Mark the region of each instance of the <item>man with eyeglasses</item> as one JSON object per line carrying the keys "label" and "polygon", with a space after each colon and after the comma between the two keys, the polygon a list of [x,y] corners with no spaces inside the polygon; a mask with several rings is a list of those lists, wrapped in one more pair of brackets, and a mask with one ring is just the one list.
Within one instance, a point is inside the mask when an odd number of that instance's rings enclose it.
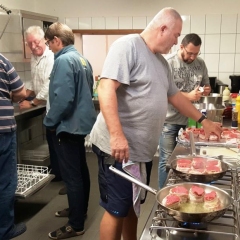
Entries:
{"label": "man with eyeglasses", "polygon": [[31,101],[26,101],[28,100],[22,101],[19,105],[21,109],[26,109],[33,108],[38,105],[46,104],[48,96],[49,84],[49,78],[54,62],[54,55],[50,49],[45,45],[44,33],[41,27],[37,26],[31,26],[25,31],[25,35],[26,43],[32,53],[31,58],[31,81],[30,85],[27,90],[27,97],[31,96],[34,97]]}
{"label": "man with eyeglasses", "polygon": [[[180,45],[180,49],[172,54],[165,56],[170,66],[171,71],[173,80],[184,96],[188,98],[192,102],[197,101],[204,95],[208,95],[211,91],[208,74],[208,71],[204,61],[199,56],[202,42],[200,37],[197,34],[191,33],[185,36],[182,41]],[[168,159],[171,155],[177,143],[176,138],[180,129],[186,127],[188,119],[187,117],[182,115],[174,106],[169,103],[166,118],[160,138],[159,145],[160,148],[158,176],[159,180],[159,188],[163,187],[167,177],[166,167],[166,163]]]}
{"label": "man with eyeglasses", "polygon": [[79,53],[74,46],[74,35],[71,29],[66,25],[55,21],[46,31],[45,34],[46,43],[54,54],[55,60],[52,72],[50,77],[49,96],[50,109],[44,119],[44,125],[51,130],[55,130],[55,136],[53,136],[54,147],[58,155],[59,165],[62,177],[67,189],[68,202],[69,208],[64,209],[55,213],[57,217],[64,216],[69,218],[66,224],[48,235],[52,239],[63,239],[78,236],[85,233],[84,222],[87,214],[90,189],[90,178],[86,158],[85,148],[84,144],[86,135],[89,134],[96,119],[96,113],[92,99],[93,85],[93,81],[92,68],[88,60]]}

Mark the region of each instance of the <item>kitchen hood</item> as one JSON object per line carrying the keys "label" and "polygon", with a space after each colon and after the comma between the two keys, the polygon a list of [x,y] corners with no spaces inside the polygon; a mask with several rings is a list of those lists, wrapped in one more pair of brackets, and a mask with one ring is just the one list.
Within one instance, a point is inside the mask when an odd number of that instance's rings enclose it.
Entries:
{"label": "kitchen hood", "polygon": [[12,62],[29,62],[30,60],[31,53],[28,47],[26,46],[24,36],[24,32],[29,26],[36,25],[42,27],[44,32],[48,26],[54,22],[58,21],[58,17],[47,15],[32,12],[21,10],[12,10],[7,13],[4,9],[0,9],[0,36],[2,35],[0,42],[0,52]]}

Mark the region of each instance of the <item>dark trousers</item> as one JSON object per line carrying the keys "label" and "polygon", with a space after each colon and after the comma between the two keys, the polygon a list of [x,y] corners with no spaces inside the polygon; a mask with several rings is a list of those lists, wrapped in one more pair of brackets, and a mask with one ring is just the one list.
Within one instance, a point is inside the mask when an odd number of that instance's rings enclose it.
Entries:
{"label": "dark trousers", "polygon": [[89,172],[86,160],[85,145],[84,147],[85,139],[85,135],[76,135],[65,133],[60,133],[57,137],[53,137],[54,146],[56,151],[58,155],[59,166],[61,173],[62,178],[66,186],[67,190],[67,194],[69,206],[69,223],[75,230],[80,231],[84,229],[84,215],[87,213],[89,197],[90,189],[90,179]]}
{"label": "dark trousers", "polygon": [[3,133],[0,133],[0,240],[6,240],[10,238],[8,236],[14,225],[14,207],[15,193],[17,185],[17,173],[16,150],[17,147],[16,142],[16,132]]}
{"label": "dark trousers", "polygon": [[50,164],[51,174],[54,174],[55,176],[54,180],[57,181],[63,180],[62,179],[61,174],[60,172],[58,159],[57,154],[55,150],[53,140],[54,136],[56,136],[56,132],[55,131],[51,131],[48,129],[46,129],[46,136],[48,144],[49,151],[50,155]]}

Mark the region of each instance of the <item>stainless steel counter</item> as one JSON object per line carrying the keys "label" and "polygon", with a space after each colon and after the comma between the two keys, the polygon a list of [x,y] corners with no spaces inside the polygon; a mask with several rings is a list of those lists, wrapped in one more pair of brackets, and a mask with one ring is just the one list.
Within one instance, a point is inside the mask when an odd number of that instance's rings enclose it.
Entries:
{"label": "stainless steel counter", "polygon": [[14,108],[14,114],[16,121],[23,120],[21,119],[27,118],[31,118],[42,114],[46,110],[46,106],[44,105],[40,105],[33,108],[28,109],[24,110],[20,110],[19,107],[20,106],[15,105]]}

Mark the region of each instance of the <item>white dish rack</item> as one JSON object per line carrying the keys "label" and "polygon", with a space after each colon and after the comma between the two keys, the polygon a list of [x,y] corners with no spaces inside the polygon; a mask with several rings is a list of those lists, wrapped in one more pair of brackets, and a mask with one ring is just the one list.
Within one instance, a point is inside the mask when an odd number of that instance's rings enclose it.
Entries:
{"label": "white dish rack", "polygon": [[49,175],[48,167],[44,166],[30,165],[21,164],[17,164],[18,183],[16,192],[15,193],[16,196],[25,197],[35,192],[42,187],[48,182],[50,182],[53,177],[54,179],[54,175],[51,175],[52,177],[50,178],[50,173]]}

